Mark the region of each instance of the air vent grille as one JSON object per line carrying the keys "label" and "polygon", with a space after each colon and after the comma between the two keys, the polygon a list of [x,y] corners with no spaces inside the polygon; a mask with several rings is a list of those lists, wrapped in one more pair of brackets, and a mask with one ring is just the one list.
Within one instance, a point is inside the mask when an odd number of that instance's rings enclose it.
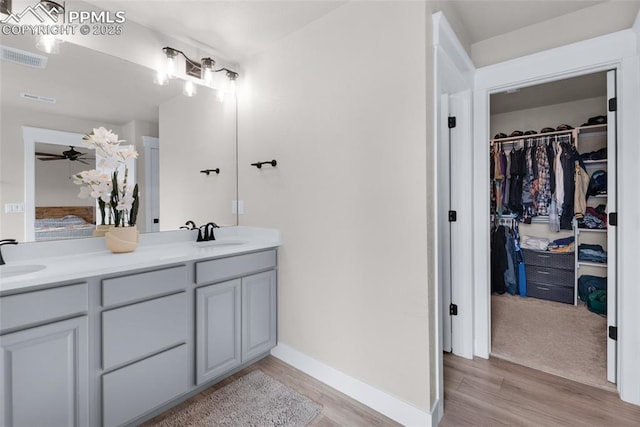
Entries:
{"label": "air vent grille", "polygon": [[46,66],[48,57],[36,54],[26,51],[6,46],[0,46],[0,60],[6,61],[31,67],[44,69]]}
{"label": "air vent grille", "polygon": [[56,98],[49,97],[32,94],[30,93],[22,92],[21,94],[20,92],[20,97],[31,100],[43,102],[51,104],[55,104],[57,102]]}

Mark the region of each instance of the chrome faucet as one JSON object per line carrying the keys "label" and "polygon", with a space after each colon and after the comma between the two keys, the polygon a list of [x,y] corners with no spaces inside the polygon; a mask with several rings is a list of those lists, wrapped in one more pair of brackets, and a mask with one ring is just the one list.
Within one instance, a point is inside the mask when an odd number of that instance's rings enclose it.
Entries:
{"label": "chrome faucet", "polygon": [[2,256],[1,247],[4,245],[9,245],[7,244],[16,245],[19,243],[14,239],[3,239],[1,240],[0,241],[0,265],[5,265],[5,262]]}

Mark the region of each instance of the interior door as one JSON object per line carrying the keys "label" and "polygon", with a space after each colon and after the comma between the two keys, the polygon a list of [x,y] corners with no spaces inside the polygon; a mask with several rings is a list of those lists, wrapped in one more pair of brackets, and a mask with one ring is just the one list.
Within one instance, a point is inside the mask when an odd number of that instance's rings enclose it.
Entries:
{"label": "interior door", "polygon": [[452,336],[451,345],[453,354],[468,358],[473,358],[473,297],[470,289],[473,282],[473,249],[470,243],[473,223],[472,186],[473,154],[465,142],[471,136],[471,90],[464,90],[449,96],[449,117],[455,118],[455,123],[447,123],[449,131],[449,213],[444,217],[448,220],[450,237],[449,256],[449,271],[452,307],[445,307],[445,314],[450,316]]}
{"label": "interior door", "polygon": [[439,231],[439,237],[438,241],[440,257],[439,258],[441,275],[440,288],[442,305],[441,310],[442,314],[443,344],[443,351],[452,352],[452,324],[449,309],[451,302],[451,231],[447,213],[451,205],[450,166],[451,151],[450,142],[451,133],[448,129],[449,105],[449,94],[443,94],[441,98],[439,118],[442,142],[439,147],[447,147],[438,151],[438,177],[439,183],[438,188],[446,188],[447,191],[437,191],[438,204],[441,208],[438,227]]}
{"label": "interior door", "polygon": [[607,239],[607,325],[608,329],[607,338],[607,380],[613,383],[617,383],[617,251],[617,221],[609,214],[617,212],[617,170],[616,166],[617,160],[617,111],[616,101],[617,97],[616,76],[616,70],[609,70],[607,74],[607,97],[609,101],[607,118],[607,210],[609,217]]}
{"label": "interior door", "polygon": [[160,231],[159,206],[159,138],[144,136],[142,138],[145,151],[145,193],[146,197],[145,214],[145,223],[147,232],[155,232]]}

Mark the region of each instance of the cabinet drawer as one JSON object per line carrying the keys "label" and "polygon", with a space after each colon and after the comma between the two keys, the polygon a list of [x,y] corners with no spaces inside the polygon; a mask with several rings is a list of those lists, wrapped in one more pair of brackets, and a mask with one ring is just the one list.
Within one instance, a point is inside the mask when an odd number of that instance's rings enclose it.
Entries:
{"label": "cabinet drawer", "polygon": [[574,300],[574,288],[570,288],[566,287],[527,281],[527,296],[564,303],[573,304]]}
{"label": "cabinet drawer", "polygon": [[77,284],[7,296],[0,298],[0,332],[20,327],[24,327],[35,324],[80,313],[85,313],[88,309],[88,288],[86,283]]}
{"label": "cabinet drawer", "polygon": [[573,270],[567,270],[530,265],[529,265],[526,268],[527,281],[567,287],[574,288],[575,284],[575,274]]}
{"label": "cabinet drawer", "polygon": [[182,394],[188,390],[188,354],[186,345],[182,345],[102,376],[103,398],[103,423],[104,427],[119,426],[140,416]]}
{"label": "cabinet drawer", "polygon": [[574,253],[556,253],[545,251],[538,251],[526,249],[523,249],[524,260],[526,265],[533,265],[552,268],[557,268],[569,270],[573,270],[575,265],[575,257]]}
{"label": "cabinet drawer", "polygon": [[114,278],[102,280],[102,306],[109,306],[152,297],[184,289],[187,281],[186,272],[186,266],[170,268],[135,274]]}
{"label": "cabinet drawer", "polygon": [[205,261],[196,263],[196,284],[202,284],[209,283],[223,280],[274,267],[276,266],[276,250],[267,251]]}
{"label": "cabinet drawer", "polygon": [[186,292],[177,294],[102,312],[102,318],[103,340],[102,359],[104,370],[143,357],[160,350],[187,341],[187,307]]}

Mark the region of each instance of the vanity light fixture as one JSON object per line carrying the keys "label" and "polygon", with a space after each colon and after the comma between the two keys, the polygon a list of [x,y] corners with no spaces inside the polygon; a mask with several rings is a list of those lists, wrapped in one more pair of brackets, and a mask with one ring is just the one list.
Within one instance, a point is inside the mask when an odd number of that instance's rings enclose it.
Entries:
{"label": "vanity light fixture", "polygon": [[[237,72],[225,68],[215,69],[215,60],[209,57],[204,57],[198,62],[191,59],[181,51],[167,46],[162,49],[165,55],[165,62],[164,69],[159,71],[155,78],[155,83],[161,85],[168,83],[169,79],[176,78],[178,74],[178,60],[181,55],[185,61],[185,74],[195,79],[201,80],[203,85],[210,87],[214,87],[214,77],[215,73],[224,71],[228,81],[224,88],[217,88],[219,94],[224,90],[235,95],[235,82],[238,76]],[[190,80],[186,80],[183,92],[186,96],[194,96],[196,91],[194,81]]]}

